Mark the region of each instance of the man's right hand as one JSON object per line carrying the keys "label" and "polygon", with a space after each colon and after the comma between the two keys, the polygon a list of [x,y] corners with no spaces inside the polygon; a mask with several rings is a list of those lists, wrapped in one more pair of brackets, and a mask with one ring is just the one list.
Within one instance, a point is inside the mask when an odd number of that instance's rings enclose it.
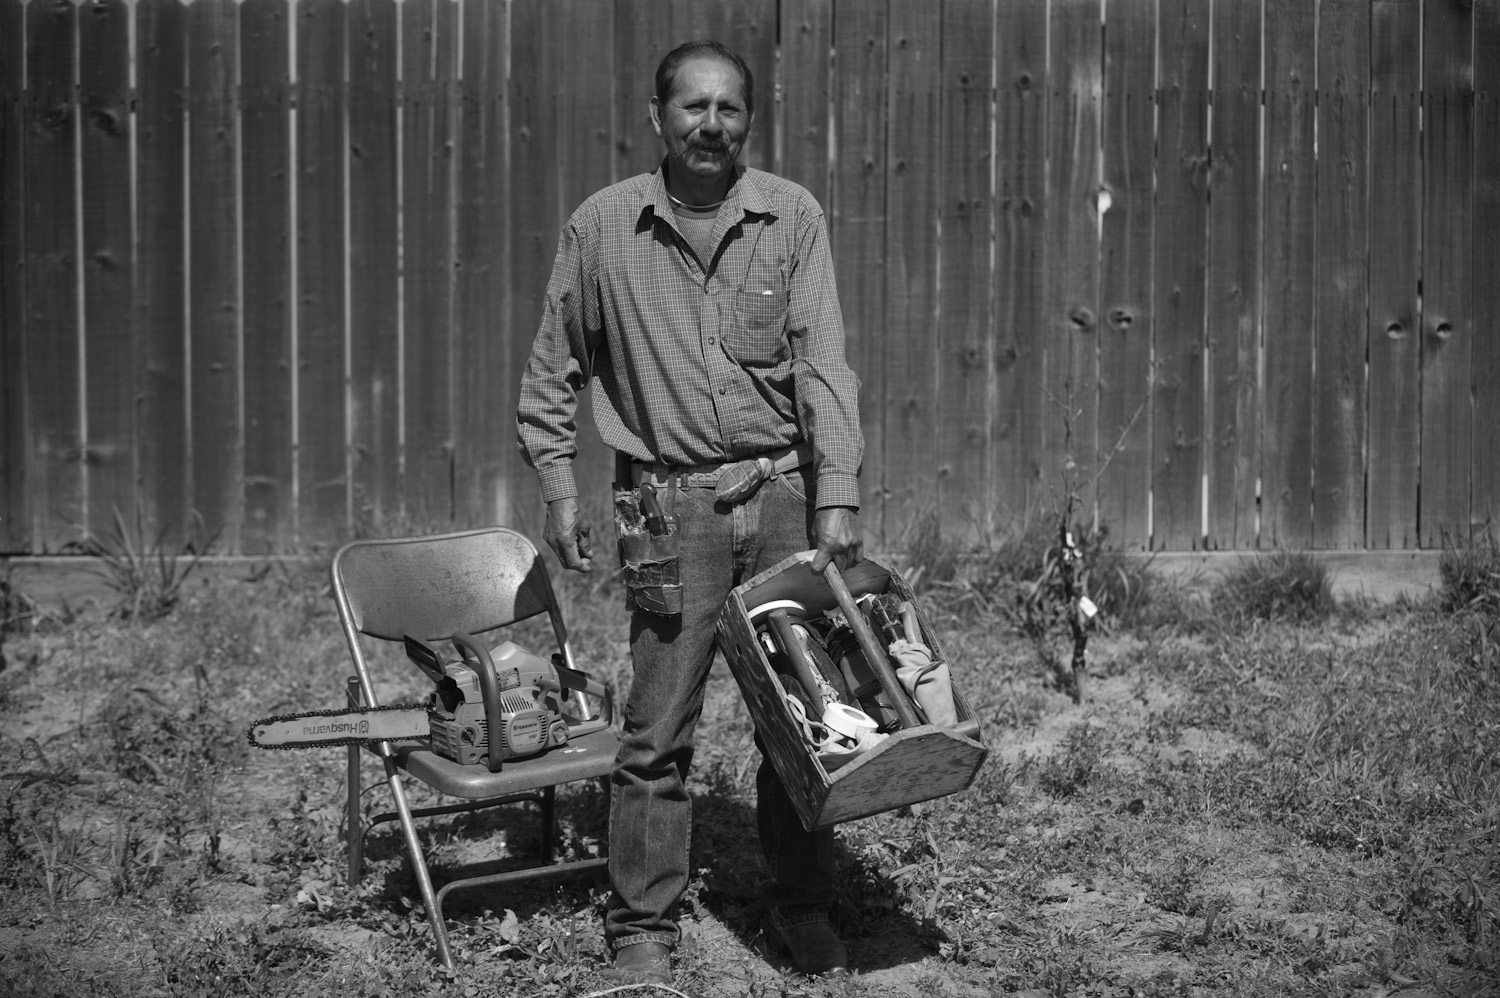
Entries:
{"label": "man's right hand", "polygon": [[548,502],[544,538],[566,568],[583,573],[591,572],[593,549],[591,534],[592,527],[587,517],[581,510],[575,496]]}

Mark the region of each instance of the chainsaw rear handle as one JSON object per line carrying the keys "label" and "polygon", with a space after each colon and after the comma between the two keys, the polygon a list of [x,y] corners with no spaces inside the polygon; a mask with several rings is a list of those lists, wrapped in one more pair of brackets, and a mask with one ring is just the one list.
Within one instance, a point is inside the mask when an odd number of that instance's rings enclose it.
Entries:
{"label": "chainsaw rear handle", "polygon": [[467,662],[471,651],[476,659],[475,666],[483,699],[487,727],[489,734],[489,746],[485,756],[488,769],[492,774],[501,770],[500,734],[503,729],[501,691],[490,654],[474,637],[462,632],[455,632],[450,639]]}
{"label": "chainsaw rear handle", "polygon": [[[612,696],[604,685],[584,672],[569,668],[561,662],[562,654],[553,654],[552,664],[557,676],[556,683],[550,682],[544,677],[540,684],[545,688],[552,688],[561,695],[563,690],[571,690],[599,699],[604,707],[598,717],[580,720],[577,724],[569,724],[569,736],[584,735],[609,727],[612,722],[613,709]],[[588,706],[580,701],[579,706],[586,710]]]}

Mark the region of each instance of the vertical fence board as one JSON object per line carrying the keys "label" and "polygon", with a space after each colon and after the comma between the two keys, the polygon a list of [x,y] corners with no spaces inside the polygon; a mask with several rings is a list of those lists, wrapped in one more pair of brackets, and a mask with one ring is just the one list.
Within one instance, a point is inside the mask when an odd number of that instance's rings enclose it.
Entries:
{"label": "vertical fence board", "polygon": [[[609,158],[612,141],[612,119],[614,70],[609,56],[614,50],[612,20],[587,16],[588,0],[568,0],[563,17],[547,23],[546,52],[562,46],[564,37],[599,56],[581,66],[566,68],[548,59],[544,71],[553,108],[555,146],[551,158],[560,179],[559,196],[550,227],[555,237],[578,204],[610,182]],[[577,448],[574,470],[581,497],[600,511],[594,522],[606,525],[612,522],[610,485],[613,477],[613,453],[600,439],[593,413],[597,385],[586,391],[579,408]],[[584,93],[597,95],[599,100],[581,101],[570,99],[575,86]],[[763,78],[773,79],[768,71]]]}
{"label": "vertical fence board", "polygon": [[1372,206],[1369,268],[1370,296],[1367,346],[1369,398],[1366,544],[1374,549],[1417,547],[1417,501],[1421,407],[1419,377],[1419,298],[1421,219],[1420,46],[1419,0],[1373,0],[1371,14],[1370,202]]}
{"label": "vertical fence board", "polygon": [[1046,217],[1043,258],[1043,337],[1046,353],[1045,387],[1048,394],[1048,417],[1043,428],[1047,456],[1043,471],[1044,486],[1056,491],[1059,508],[1077,499],[1072,521],[1093,522],[1096,498],[1094,480],[1098,462],[1099,360],[1096,309],[1099,291],[1099,231],[1097,210],[1100,174],[1100,97],[1103,59],[1100,0],[1060,0],[1051,7],[1048,102]]}
{"label": "vertical fence board", "polygon": [[81,183],[85,425],[83,432],[88,529],[95,534],[115,530],[115,510],[134,535],[142,525],[134,503],[133,384],[119,373],[129,369],[135,351],[130,309],[134,259],[131,220],[131,127],[129,83],[129,6],[122,0],[97,0],[79,9],[79,83],[81,135],[80,178]]}
{"label": "vertical fence board", "polygon": [[[25,170],[12,168],[0,171],[0,552],[30,552],[28,500],[26,493],[27,373],[24,346],[25,314]],[[25,82],[25,9],[19,0],[0,0],[0,161],[9,164],[23,163],[25,155],[23,101]]]}
{"label": "vertical fence board", "polygon": [[1047,221],[1045,154],[1047,93],[1045,17],[1043,8],[1036,5],[999,4],[997,21],[996,190],[998,209],[995,246],[996,374],[997,403],[993,429],[995,506],[998,516],[1017,524],[1031,513],[1056,466],[1043,453],[1045,425],[1054,415],[1043,394],[1045,359],[1042,270],[1043,235]]}
{"label": "vertical fence board", "polygon": [[137,239],[135,325],[138,335],[133,379],[136,393],[138,500],[143,519],[166,546],[175,547],[184,535],[188,510],[186,406],[187,378],[185,340],[186,278],[184,192],[186,177],[184,160],[187,45],[186,8],[175,0],[140,0],[136,7],[137,27],[138,94],[136,117],[137,153]]}
{"label": "vertical fence board", "polygon": [[190,479],[192,506],[206,531],[230,551],[239,550],[243,452],[240,422],[241,378],[238,251],[237,142],[234,99],[237,44],[237,5],[199,2],[187,7],[188,51],[189,329]]}
{"label": "vertical fence board", "polygon": [[1153,398],[1153,546],[1158,549],[1193,550],[1201,545],[1201,478],[1203,465],[1204,373],[1203,341],[1207,221],[1208,150],[1207,146],[1208,10],[1192,0],[1162,0],[1159,10],[1160,89],[1155,271],[1155,353],[1159,366]]}
{"label": "vertical fence board", "polygon": [[293,467],[293,411],[291,194],[289,8],[282,0],[245,0],[240,9],[240,54],[242,101],[241,130],[242,143],[241,188],[247,210],[243,213],[244,385],[244,522],[241,546],[246,553],[278,553],[294,550]]}
{"label": "vertical fence board", "polygon": [[346,34],[348,69],[349,320],[350,331],[349,467],[353,533],[357,536],[386,536],[399,529],[400,489],[400,309],[398,293],[397,136],[398,8],[394,0],[354,0],[347,13]]}
{"label": "vertical fence board", "polygon": [[1152,272],[1154,167],[1154,9],[1141,3],[1110,4],[1107,13],[1102,135],[1103,185],[1111,200],[1101,222],[1099,337],[1100,372],[1099,435],[1109,463],[1098,488],[1098,514],[1114,542],[1135,551],[1148,547],[1151,461],[1150,411],[1153,292]]}
{"label": "vertical fence board", "polygon": [[1367,325],[1369,226],[1368,181],[1369,5],[1362,0],[1323,0],[1319,14],[1317,220],[1314,230],[1317,243],[1315,401],[1313,546],[1323,548],[1350,548],[1364,544],[1365,330]]}
{"label": "vertical fence board", "polygon": [[1474,270],[1473,330],[1474,438],[1471,522],[1489,525],[1492,531],[1500,531],[1500,429],[1500,282],[1485,278],[1485,265],[1500,258],[1500,0],[1479,0],[1475,5],[1475,150],[1474,259],[1482,264]]}
{"label": "vertical fence board", "polygon": [[297,535],[300,545],[314,549],[332,547],[348,537],[349,499],[346,434],[345,217],[345,141],[343,125],[345,3],[341,0],[304,0],[296,7],[297,96],[296,132],[297,346]]}
{"label": "vertical fence board", "polygon": [[[508,290],[504,239],[509,228],[506,216],[510,180],[505,158],[506,25],[504,8],[497,4],[469,4],[463,8],[463,71],[459,145],[459,253],[457,306],[459,415],[456,437],[456,506],[463,526],[512,522],[507,482],[514,472],[508,457],[514,453],[514,415],[520,373],[510,370],[503,338],[520,333],[502,320]],[[609,169],[607,149],[598,151],[601,169]]]}
{"label": "vertical fence board", "polygon": [[1312,366],[1315,329],[1313,273],[1315,217],[1314,111],[1316,11],[1301,0],[1266,0],[1266,140],[1264,245],[1265,315],[1263,342],[1265,392],[1263,414],[1261,543],[1271,547],[1304,548],[1311,542],[1312,480]]}
{"label": "vertical fence board", "polygon": [[1260,157],[1262,36],[1260,2],[1230,2],[1217,5],[1212,38],[1214,61],[1214,112],[1212,121],[1207,302],[1208,364],[1205,449],[1207,500],[1206,545],[1211,548],[1250,548],[1256,545],[1261,399],[1259,378],[1261,214]]}
{"label": "vertical fence board", "polygon": [[947,3],[943,11],[938,219],[940,228],[936,381],[912,387],[930,392],[934,398],[937,512],[941,522],[952,527],[974,524],[984,531],[995,509],[990,490],[992,453],[990,415],[994,400],[993,286],[990,278],[990,249],[994,219],[991,183],[992,170],[994,6],[988,3]]}
{"label": "vertical fence board", "polygon": [[453,0],[417,0],[400,4],[402,23],[403,149],[404,423],[403,510],[411,529],[442,529],[452,524],[452,408],[455,403],[452,379],[452,234],[453,212],[449,82],[456,66]]}
{"label": "vertical fence board", "polygon": [[456,400],[454,429],[453,502],[458,526],[466,528],[478,525],[480,464],[483,459],[482,416],[474,397],[488,372],[479,371],[485,280],[494,278],[483,227],[494,222],[494,203],[503,193],[503,186],[491,187],[485,182],[493,150],[484,106],[490,73],[505,68],[489,64],[483,56],[487,38],[487,11],[492,9],[503,17],[503,9],[495,5],[464,3],[460,6],[460,68],[456,84],[455,131],[456,168],[454,198],[457,205],[454,274],[454,384]]}
{"label": "vertical fence board", "polygon": [[[778,159],[775,171],[807,188],[828,212],[831,164],[829,139],[832,60],[828,57],[832,43],[832,0],[785,0],[781,10],[782,38],[774,91],[780,95],[779,110],[783,136],[777,147]],[[769,89],[773,81],[768,78],[759,89]]]}
{"label": "vertical fence board", "polygon": [[1423,7],[1424,177],[1421,368],[1422,421],[1419,532],[1422,547],[1439,547],[1446,535],[1466,541],[1470,525],[1469,478],[1472,440],[1472,347],[1474,332],[1470,302],[1473,192],[1472,13],[1471,5],[1457,0],[1427,0]]}
{"label": "vertical fence board", "polygon": [[[512,7],[511,27],[510,120],[510,173],[514,180],[510,188],[511,257],[510,300],[512,368],[519,376],[524,370],[543,311],[546,286],[559,239],[560,176],[554,165],[558,131],[552,100],[545,79],[543,43],[545,14],[538,5],[520,1]],[[535,475],[527,468],[520,490],[522,516],[541,523],[541,509]],[[605,518],[607,497],[580,495],[580,502],[602,530],[613,520]]]}
{"label": "vertical fence board", "polygon": [[[671,7],[656,0],[616,0],[614,9],[615,37],[614,63],[617,76],[615,83],[614,154],[613,180],[620,180],[655,169],[662,157],[662,146],[652,127],[649,112],[650,99],[654,94],[654,75],[658,62],[680,39],[674,38]],[[520,46],[512,44],[514,65],[519,65],[527,58]],[[512,9],[520,16],[523,0]],[[754,127],[758,131],[762,123],[758,119]]]}
{"label": "vertical fence board", "polygon": [[932,489],[936,481],[935,410],[936,361],[934,353],[938,298],[936,261],[939,190],[939,157],[941,8],[916,0],[892,0],[889,6],[890,26],[889,65],[886,258],[888,279],[884,291],[888,335],[883,350],[884,422],[883,434],[886,498],[885,527],[888,538],[934,508]]}
{"label": "vertical fence board", "polygon": [[869,538],[884,545],[893,540],[884,518],[887,475],[884,456],[882,415],[887,394],[881,350],[888,337],[885,312],[888,155],[886,139],[887,117],[885,78],[888,40],[888,20],[885,4],[842,4],[834,23],[834,159],[830,216],[831,239],[846,333],[846,352],[850,364],[862,382],[860,413],[866,452],[862,476],[862,522]]}
{"label": "vertical fence board", "polygon": [[39,388],[27,395],[31,433],[28,460],[33,542],[41,551],[55,551],[85,525],[81,410],[82,398],[78,289],[77,213],[74,198],[77,169],[76,103],[74,94],[76,10],[70,0],[44,0],[29,6],[26,21],[28,39],[25,168],[27,239],[26,347],[28,380]]}

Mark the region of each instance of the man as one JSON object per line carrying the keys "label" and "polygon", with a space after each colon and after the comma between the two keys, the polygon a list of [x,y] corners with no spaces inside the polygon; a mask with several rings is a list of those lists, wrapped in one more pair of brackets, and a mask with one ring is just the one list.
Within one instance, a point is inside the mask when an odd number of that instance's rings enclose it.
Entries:
{"label": "man", "polygon": [[[619,979],[631,983],[670,983],[669,955],[681,935],[672,912],[689,878],[690,802],[684,786],[713,654],[716,618],[734,586],[796,552],[816,547],[810,570],[858,562],[861,552],[857,478],[863,447],[857,410],[858,380],[845,362],[842,326],[822,209],[796,184],[738,163],[754,114],[753,76],[740,57],[717,42],[690,42],[667,54],[657,71],[649,113],[666,150],[660,168],[597,192],[575,211],[560,236],[543,317],[521,389],[517,433],[524,458],[537,472],[547,510],[545,536],[565,567],[587,573],[595,550],[590,524],[579,508],[573,472],[576,393],[592,380],[600,435],[616,452],[616,526],[658,497],[666,521],[674,520],[679,589],[626,578],[634,673],[612,785],[609,861],[614,892],[604,926]],[[806,832],[768,760],[757,773],[757,827],[770,872],[768,934],[779,939],[805,974],[847,973],[847,951],[827,921],[833,890],[832,831]],[[773,477],[725,491],[728,467]]]}

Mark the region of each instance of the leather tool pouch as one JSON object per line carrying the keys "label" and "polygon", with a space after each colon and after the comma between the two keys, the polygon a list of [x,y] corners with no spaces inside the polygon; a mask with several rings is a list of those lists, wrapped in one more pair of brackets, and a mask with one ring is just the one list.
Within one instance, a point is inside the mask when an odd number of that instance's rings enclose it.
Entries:
{"label": "leather tool pouch", "polygon": [[[620,560],[625,581],[627,610],[673,615],[682,613],[682,587],[679,577],[678,545],[679,541],[679,520],[675,514],[661,512],[653,486],[648,481],[633,489],[626,479],[625,483],[617,482],[613,486],[614,517]],[[668,494],[675,506],[675,490],[669,487]]]}

